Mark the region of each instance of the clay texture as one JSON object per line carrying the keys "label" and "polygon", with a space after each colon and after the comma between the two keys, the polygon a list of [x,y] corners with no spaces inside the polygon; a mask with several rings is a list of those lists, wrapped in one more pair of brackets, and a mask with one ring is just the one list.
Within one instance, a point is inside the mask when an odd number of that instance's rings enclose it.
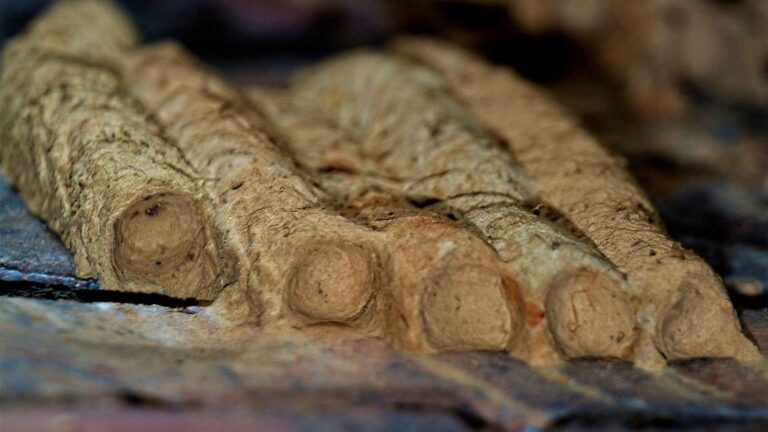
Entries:
{"label": "clay texture", "polygon": [[73,253],[78,277],[99,279],[104,289],[156,293],[211,301],[231,280],[231,268],[214,222],[211,202],[176,149],[156,133],[156,127],[137,103],[123,91],[119,77],[113,70],[120,52],[137,42],[135,33],[124,17],[107,3],[92,1],[60,2],[33,22],[23,34],[8,43],[4,51],[2,73],[0,77],[0,125],[3,141],[0,151],[3,172],[19,191],[31,211],[46,221]]}
{"label": "clay texture", "polygon": [[[524,167],[531,173],[534,187],[542,199],[562,213],[584,232],[613,263],[628,276],[628,282],[639,303],[641,323],[655,345],[667,360],[703,357],[733,357],[743,360],[760,360],[756,348],[741,332],[740,325],[720,280],[702,259],[667,237],[652,205],[627,172],[621,159],[609,154],[551,99],[507,69],[493,66],[463,51],[440,42],[422,39],[403,39],[392,45],[395,52],[432,68],[443,76],[452,90],[480,120],[502,138]],[[649,346],[644,346],[642,362],[652,364],[660,362]]]}
{"label": "clay texture", "polygon": [[[509,276],[507,283],[518,288],[526,329],[509,351],[537,364],[552,363],[561,357],[598,357],[631,358],[636,335],[634,307],[622,275],[603,259],[598,252],[555,225],[529,211],[536,203],[525,173],[512,158],[446,90],[440,78],[433,73],[382,54],[365,52],[337,58],[302,74],[287,95],[256,89],[250,95],[279,127],[299,163],[319,173],[323,186],[349,204],[381,191],[405,198],[413,204],[452,217],[495,248]],[[425,317],[437,329],[456,321],[455,311],[447,305],[442,311]],[[493,309],[490,303],[471,312],[468,322],[482,320]]]}
{"label": "clay texture", "polygon": [[[184,156],[204,179],[204,186],[216,200],[218,211],[226,227],[228,240],[236,247],[241,273],[239,283],[242,291],[231,294],[236,298],[223,300],[224,313],[229,315],[245,301],[257,305],[262,312],[261,320],[266,324],[292,318],[300,322],[336,322],[349,324],[360,321],[378,289],[381,271],[373,233],[325,209],[323,193],[312,184],[266,132],[263,119],[232,88],[175,44],[167,43],[144,49],[130,56],[123,69],[128,86],[143,104],[156,115],[165,132],[177,144]],[[245,310],[240,312],[245,317],[251,313]]]}
{"label": "clay texture", "polygon": [[460,350],[502,350],[540,366],[578,357],[626,358],[647,366],[684,358],[730,356],[745,360],[760,358],[754,346],[745,338],[719,280],[703,261],[665,236],[651,205],[622,166],[554,104],[508,71],[493,67],[450,47],[424,40],[403,40],[392,46],[397,55],[364,51],[342,56],[304,72],[287,91],[256,89],[247,99],[177,45],[165,43],[141,49],[131,24],[107,2],[84,0],[58,3],[5,48],[0,83],[1,166],[33,212],[43,218],[73,252],[79,277],[96,277],[106,289],[150,292],[215,301],[211,310],[230,324],[258,323],[272,328],[298,327],[341,335],[382,337],[397,348],[420,353]]}
{"label": "clay texture", "polygon": [[[249,269],[240,295],[260,304],[263,325],[352,327],[358,333],[384,337],[398,348],[419,352],[461,349],[505,349],[516,332],[520,314],[508,308],[499,260],[492,249],[458,225],[437,216],[413,209],[388,196],[369,196],[346,208],[344,216],[336,211],[335,199],[316,186],[295,163],[273,136],[271,125],[230,87],[174,44],[163,44],[137,52],[128,59],[123,71],[133,93],[155,114],[168,135],[174,139],[184,155],[206,180],[204,185],[218,200],[220,215],[229,223],[228,237],[240,252],[240,265]],[[451,300],[461,302],[466,311],[444,323]],[[230,299],[222,303],[220,314],[230,316],[238,303]]]}

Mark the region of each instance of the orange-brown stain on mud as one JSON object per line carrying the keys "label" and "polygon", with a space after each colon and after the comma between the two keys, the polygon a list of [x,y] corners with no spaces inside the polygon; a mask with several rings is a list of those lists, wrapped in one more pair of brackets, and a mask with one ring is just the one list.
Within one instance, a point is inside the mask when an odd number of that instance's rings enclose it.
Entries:
{"label": "orange-brown stain on mud", "polygon": [[535,304],[531,302],[526,302],[525,308],[526,316],[526,322],[531,326],[538,326],[545,317],[545,312],[542,308]]}
{"label": "orange-brown stain on mud", "polygon": [[519,289],[517,283],[514,278],[508,275],[502,275],[502,283],[504,287],[506,293],[511,302],[515,304],[520,311],[527,310],[525,303],[520,294]]}
{"label": "orange-brown stain on mud", "polygon": [[444,231],[447,226],[446,221],[435,217],[422,215],[417,215],[408,219],[408,226],[414,230],[429,230],[434,229],[437,231]]}
{"label": "orange-brown stain on mud", "polygon": [[354,173],[357,171],[355,167],[354,163],[344,159],[338,158],[333,158],[325,161],[324,165],[326,169],[341,171],[341,172]]}

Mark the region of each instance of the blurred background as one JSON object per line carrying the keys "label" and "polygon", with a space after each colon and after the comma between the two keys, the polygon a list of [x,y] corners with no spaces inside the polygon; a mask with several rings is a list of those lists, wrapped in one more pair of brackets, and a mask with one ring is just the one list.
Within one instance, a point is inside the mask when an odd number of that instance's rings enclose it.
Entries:
{"label": "blurred background", "polygon": [[[766,307],[768,287],[768,0],[369,0],[157,0],[125,1],[121,3],[135,18],[147,41],[174,37],[240,85],[257,84],[282,85],[296,69],[339,51],[362,45],[380,45],[398,33],[430,34],[446,38],[478,51],[495,62],[505,64],[547,89],[581,118],[582,123],[610,149],[626,157],[634,174],[654,199],[671,234],[706,258],[725,280],[738,307]],[[0,0],[0,37],[3,41],[17,32],[50,1],[36,0]]]}

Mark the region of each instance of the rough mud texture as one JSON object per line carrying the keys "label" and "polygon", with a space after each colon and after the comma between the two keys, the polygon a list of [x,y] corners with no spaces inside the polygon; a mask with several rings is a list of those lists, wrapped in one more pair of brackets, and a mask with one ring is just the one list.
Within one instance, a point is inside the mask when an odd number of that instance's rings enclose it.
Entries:
{"label": "rough mud texture", "polygon": [[165,132],[177,144],[184,156],[205,180],[204,185],[215,198],[222,218],[226,220],[228,240],[236,247],[241,269],[240,281],[241,291],[222,301],[222,314],[248,316],[248,310],[239,310],[246,301],[260,306],[264,324],[289,318],[302,323],[334,322],[352,324],[367,322],[364,315],[379,289],[383,273],[374,233],[324,209],[325,196],[302,173],[266,132],[263,119],[254,111],[222,80],[197,62],[178,45],[165,43],[136,52],[126,62],[124,73],[127,85],[143,104],[156,115]]}
{"label": "rough mud texture", "polygon": [[[261,304],[263,324],[286,322],[298,326],[326,324],[353,327],[360,333],[382,336],[401,349],[422,352],[467,349],[505,349],[520,314],[508,309],[498,260],[491,249],[457,225],[417,210],[396,218],[390,216],[404,207],[390,198],[372,200],[347,211],[346,218],[329,207],[330,198],[305,176],[271,136],[270,125],[227,85],[174,44],[162,44],[138,52],[129,59],[124,70],[129,87],[156,116],[193,166],[206,178],[206,188],[218,198],[223,217],[231,224],[229,236],[239,250],[242,265],[250,270],[241,285],[251,288],[246,294]],[[464,311],[456,313],[450,301],[460,301]],[[223,304],[222,314],[232,314],[229,304]],[[445,321],[448,307],[455,318]]]}
{"label": "rough mud texture", "polygon": [[[437,41],[406,39],[393,44],[397,53],[426,65],[441,73],[453,90],[485,125],[502,137],[524,167],[531,173],[534,185],[543,200],[557,209],[592,239],[599,249],[626,274],[632,290],[640,300],[641,323],[666,359],[671,360],[699,357],[733,357],[743,360],[759,359],[756,348],[741,332],[741,328],[721,282],[704,261],[667,237],[651,204],[626,171],[623,161],[609,154],[553,101],[507,69],[492,66],[469,54]],[[643,347],[643,362],[658,364],[649,347]]]}
{"label": "rough mud texture", "polygon": [[[46,220],[74,253],[79,277],[97,277],[104,288],[216,300],[213,310],[225,321],[249,321],[335,331],[352,327],[351,334],[381,336],[398,348],[419,352],[459,350],[503,350],[537,364],[552,364],[564,358],[606,357],[636,360],[646,365],[662,362],[658,350],[668,359],[727,356],[750,359],[758,357],[755,347],[744,337],[719,280],[705,263],[664,236],[650,204],[619,164],[551,103],[511,75],[428,41],[404,41],[394,50],[431,68],[388,55],[362,52],[328,62],[300,77],[287,95],[258,91],[253,98],[258,109],[173,43],[136,51],[136,35],[128,22],[107,3],[86,0],[59,3],[5,48],[0,86],[3,168],[32,211]],[[523,163],[522,168],[486,126],[505,139]],[[145,107],[158,118],[159,126],[147,117]]]}
{"label": "rough mud texture", "polygon": [[341,176],[339,184],[332,185],[325,179],[321,179],[324,186],[337,193],[346,206],[345,214],[382,233],[391,251],[392,266],[396,275],[388,289],[391,302],[384,319],[387,337],[394,345],[411,351],[424,352],[466,350],[510,350],[520,356],[525,354],[525,336],[522,331],[523,309],[514,275],[504,268],[494,251],[473,234],[458,224],[428,211],[419,210],[398,196],[389,193],[370,190],[354,196],[344,194],[332,186],[353,190],[363,186],[357,178]]}
{"label": "rough mud texture", "polygon": [[[510,278],[500,281],[520,291],[522,297],[511,301],[517,302],[527,331],[508,348],[512,354],[539,364],[555,362],[563,353],[567,357],[600,357],[631,358],[636,334],[634,309],[622,275],[603,259],[598,252],[538,215],[543,208],[527,209],[534,198],[524,174],[511,156],[449,95],[436,74],[377,53],[358,53],[331,61],[305,73],[285,96],[277,91],[253,89],[250,96],[278,126],[299,163],[319,173],[324,187],[352,207],[380,193],[404,197],[412,203],[457,220],[496,249]],[[461,310],[470,321],[480,322],[495,310],[495,301],[483,301]],[[447,300],[439,314],[424,316],[436,329],[458,320]],[[461,285],[467,268],[446,279]],[[475,272],[477,282],[487,279],[483,272]],[[439,292],[450,293],[451,289],[438,286]]]}
{"label": "rough mud texture", "polygon": [[213,221],[211,204],[175,148],[154,133],[155,128],[137,103],[122,90],[120,78],[111,70],[120,51],[136,43],[135,33],[124,17],[107,3],[91,1],[60,2],[31,24],[25,32],[5,47],[0,82],[0,128],[3,140],[0,150],[3,171],[19,192],[32,212],[46,221],[73,253],[78,278],[98,278],[103,289],[161,293],[177,297],[212,300],[230,279],[230,269]]}

